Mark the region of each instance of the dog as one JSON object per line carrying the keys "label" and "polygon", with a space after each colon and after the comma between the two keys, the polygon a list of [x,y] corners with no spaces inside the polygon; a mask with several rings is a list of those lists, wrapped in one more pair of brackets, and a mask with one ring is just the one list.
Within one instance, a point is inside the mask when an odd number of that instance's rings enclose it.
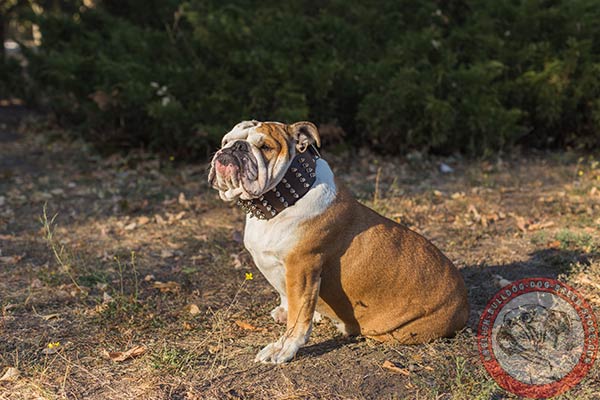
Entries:
{"label": "dog", "polygon": [[244,244],[258,268],[279,294],[281,302],[271,313],[276,322],[286,323],[286,331],[277,341],[266,346],[257,355],[255,361],[280,364],[290,361],[309,338],[313,322],[322,315],[328,317],[343,334],[365,336],[381,341],[392,341],[402,344],[416,344],[428,342],[441,337],[450,337],[465,326],[469,313],[466,289],[462,276],[449,259],[429,241],[415,232],[382,216],[355,200],[349,191],[335,178],[328,164],[319,154],[320,138],[317,127],[311,122],[297,122],[290,125],[278,122],[261,122],[252,120],[239,123],[223,137],[221,147],[212,158],[208,179],[211,186],[217,189],[222,200],[236,203],[247,213],[244,237]]}

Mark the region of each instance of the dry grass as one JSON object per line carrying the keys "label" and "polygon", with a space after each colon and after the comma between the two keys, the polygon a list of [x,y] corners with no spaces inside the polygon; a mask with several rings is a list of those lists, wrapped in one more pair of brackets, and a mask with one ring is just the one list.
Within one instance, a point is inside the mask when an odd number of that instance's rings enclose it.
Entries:
{"label": "dry grass", "polygon": [[[8,366],[20,370],[19,379],[0,383],[0,399],[208,399],[212,398],[351,399],[393,398],[406,399],[492,399],[515,398],[498,387],[481,366],[472,331],[485,304],[497,289],[494,274],[510,280],[533,276],[558,276],[583,292],[598,312],[600,305],[600,260],[598,256],[600,220],[600,171],[594,158],[565,153],[482,161],[376,158],[365,152],[359,165],[349,165],[344,157],[325,153],[337,173],[366,204],[428,236],[458,264],[468,284],[472,311],[469,328],[455,338],[415,347],[394,347],[359,338],[341,338],[327,321],[317,325],[309,343],[288,366],[255,365],[254,354],[283,331],[267,314],[276,304],[276,295],[251,262],[240,241],[243,217],[239,211],[224,205],[206,185],[206,166],[165,161],[141,152],[102,158],[80,143],[67,143],[40,123],[24,125],[20,134],[0,145],[0,376]],[[600,390],[600,373],[597,365],[585,381],[562,399],[593,399]],[[146,346],[145,354],[120,363],[107,359],[104,352],[124,351],[136,346]],[[454,166],[455,174],[439,174],[437,165],[441,160]],[[409,373],[396,374],[381,366],[388,359]],[[49,343],[59,342],[58,353],[43,354]],[[245,280],[245,272],[254,272],[254,280]]]}

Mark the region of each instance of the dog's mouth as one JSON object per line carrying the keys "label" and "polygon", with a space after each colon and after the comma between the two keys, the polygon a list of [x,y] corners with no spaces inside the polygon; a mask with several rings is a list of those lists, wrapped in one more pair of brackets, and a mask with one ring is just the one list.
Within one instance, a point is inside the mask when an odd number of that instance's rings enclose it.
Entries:
{"label": "dog's mouth", "polygon": [[224,200],[231,201],[239,197],[248,199],[260,195],[258,182],[259,174],[259,166],[256,158],[251,151],[241,149],[225,148],[216,153],[211,164],[211,169],[209,175],[209,183],[220,192]]}

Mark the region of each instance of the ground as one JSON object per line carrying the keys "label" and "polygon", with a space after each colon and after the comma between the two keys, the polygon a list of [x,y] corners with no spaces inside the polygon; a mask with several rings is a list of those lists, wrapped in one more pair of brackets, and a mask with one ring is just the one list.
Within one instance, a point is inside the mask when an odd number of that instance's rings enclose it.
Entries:
{"label": "ground", "polygon": [[[598,254],[600,222],[600,167],[593,157],[575,152],[505,154],[489,160],[464,160],[459,157],[434,158],[413,153],[406,157],[376,157],[366,151],[352,158],[323,149],[335,172],[365,204],[427,236],[455,262],[466,280],[472,309],[468,327],[456,337],[418,346],[384,345],[365,338],[342,338],[328,321],[317,324],[309,342],[290,364],[277,366],[253,363],[256,351],[279,336],[283,328],[272,320],[268,312],[277,305],[277,296],[253,264],[240,241],[244,218],[241,211],[220,201],[207,184],[207,163],[181,162],[136,150],[125,155],[101,156],[83,142],[66,140],[64,133],[45,119],[15,110],[4,110],[0,132],[0,377],[9,370],[19,375],[0,381],[0,399],[209,399],[213,398],[434,399],[494,399],[517,398],[497,386],[481,365],[474,334],[482,309],[504,281],[533,276],[557,277],[580,290],[597,312],[600,306],[600,258]],[[594,399],[600,392],[600,369],[597,364],[585,380],[561,399]],[[439,163],[446,163],[454,171],[442,174]]]}

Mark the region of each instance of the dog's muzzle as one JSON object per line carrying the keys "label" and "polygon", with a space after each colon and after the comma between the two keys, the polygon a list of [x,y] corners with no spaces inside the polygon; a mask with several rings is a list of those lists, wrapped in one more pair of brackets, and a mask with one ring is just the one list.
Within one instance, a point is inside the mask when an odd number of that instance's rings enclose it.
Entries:
{"label": "dog's muzzle", "polygon": [[213,187],[223,190],[228,190],[236,188],[241,188],[247,191],[250,184],[258,178],[258,168],[256,160],[251,148],[250,144],[242,140],[238,140],[231,145],[218,151],[214,158],[213,165],[213,169],[209,175],[209,181]]}
{"label": "dog's muzzle", "polygon": [[233,174],[238,174],[240,169],[244,167],[244,159],[249,159],[249,146],[247,142],[243,141],[236,141],[233,145],[222,150],[217,154],[214,165],[218,174],[225,178],[231,178]]}

